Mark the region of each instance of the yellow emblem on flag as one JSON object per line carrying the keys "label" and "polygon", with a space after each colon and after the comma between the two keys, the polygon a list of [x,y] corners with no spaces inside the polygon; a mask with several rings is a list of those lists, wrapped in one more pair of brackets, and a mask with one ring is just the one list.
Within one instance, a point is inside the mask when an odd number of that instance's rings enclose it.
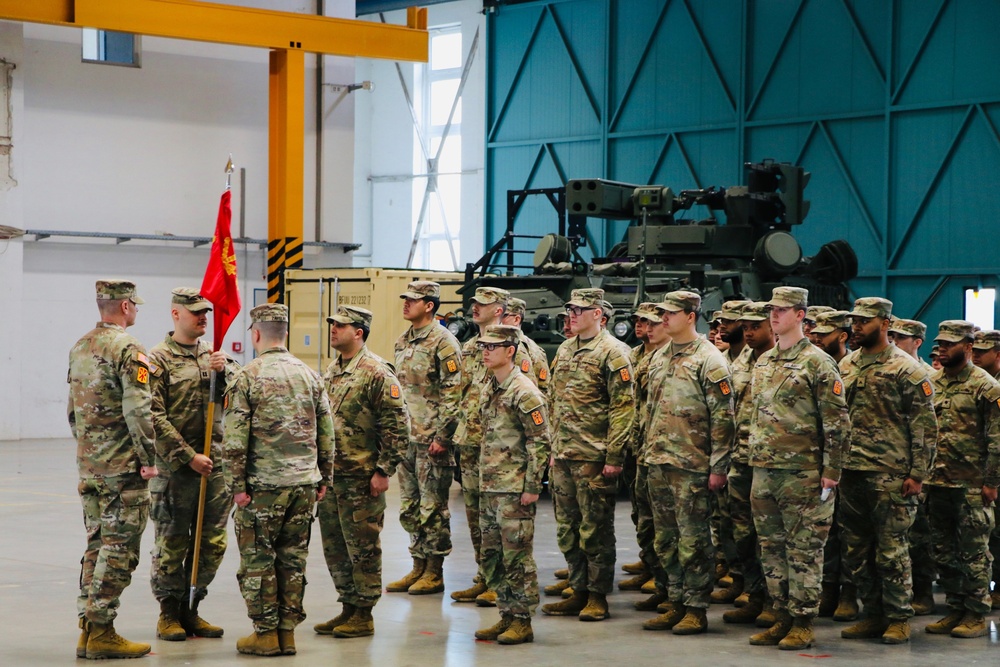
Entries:
{"label": "yellow emblem on flag", "polygon": [[222,262],[226,274],[231,276],[235,275],[237,270],[236,265],[236,258],[232,246],[232,242],[230,237],[224,238],[222,253]]}

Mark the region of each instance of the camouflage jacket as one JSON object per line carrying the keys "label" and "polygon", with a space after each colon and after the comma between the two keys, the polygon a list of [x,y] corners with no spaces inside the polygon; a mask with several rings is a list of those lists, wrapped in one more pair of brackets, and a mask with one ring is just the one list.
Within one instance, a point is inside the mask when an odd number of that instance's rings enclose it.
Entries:
{"label": "camouflage jacket", "polygon": [[[209,358],[212,352],[211,345],[202,340],[197,343],[196,353],[180,345],[169,335],[150,350],[152,382],[152,405],[156,436],[156,461],[161,473],[172,472],[190,463],[196,453],[203,453],[211,371]],[[213,418],[212,459],[218,463],[222,462],[222,408],[218,405]],[[220,399],[225,385],[225,372],[217,374],[216,391]],[[239,369],[232,360],[231,373]]]}
{"label": "camouflage jacket", "polygon": [[549,400],[552,416],[552,446],[554,457],[561,459],[594,462],[603,462],[607,465],[622,466],[624,459],[624,449],[628,441],[635,413],[633,371],[627,355],[623,354],[617,340],[604,329],[592,339],[583,343],[575,336],[561,343],[554,361],[554,369],[549,386]]}
{"label": "camouflage jacket", "polygon": [[527,352],[530,359],[531,374],[525,369],[523,359],[518,367],[524,373],[545,393],[548,385],[549,373],[549,364],[546,353],[536,342],[520,331],[518,335],[521,344]]}
{"label": "camouflage jacket", "polygon": [[635,396],[636,407],[630,436],[627,445],[635,456],[637,463],[645,466],[644,460],[645,452],[645,430],[649,414],[648,404],[649,372],[649,367],[653,354],[643,354],[634,368]]}
{"label": "camouflage jacket", "polygon": [[915,359],[890,344],[867,365],[860,349],[852,352],[839,363],[851,421],[850,449],[844,468],[852,470],[904,474],[920,482],[928,480],[936,450],[937,425],[932,402],[933,390],[927,375]]}
{"label": "camouflage jacket", "polygon": [[785,350],[775,347],[761,355],[754,367],[751,390],[753,403],[749,440],[751,466],[791,470],[820,470],[821,476],[838,481],[847,455],[850,433],[850,421],[841,379],[834,359],[804,338]]}
{"label": "camouflage jacket", "polygon": [[338,480],[341,476],[370,478],[378,468],[387,476],[393,475],[408,445],[410,429],[409,415],[398,380],[387,362],[364,346],[344,365],[340,356],[331,362],[325,374],[325,382],[334,418],[335,444],[334,475]]}
{"label": "camouflage jacket", "polygon": [[429,446],[434,439],[443,447],[451,446],[457,425],[461,400],[462,362],[461,350],[457,339],[444,327],[434,321],[420,329],[410,328],[397,339],[394,350],[396,374],[402,386],[404,398],[411,416],[411,441],[419,445]]}
{"label": "camouflage jacket", "polygon": [[[484,366],[482,352],[477,345],[481,334],[477,333],[462,345],[462,363],[461,386],[462,395],[454,441],[455,446],[481,446],[483,437],[483,429],[480,419],[480,402],[483,390],[492,376],[492,372]],[[531,371],[532,363],[526,347],[519,345],[514,358],[515,366],[527,373]]]}
{"label": "camouflage jacket", "polygon": [[723,356],[711,343],[699,337],[689,344],[679,346],[672,341],[651,356],[648,373],[648,418],[643,458],[645,465],[665,465],[691,472],[724,475],[728,473],[735,428],[730,372]]}
{"label": "camouflage jacket", "polygon": [[736,426],[737,432],[731,459],[735,462],[744,465],[749,465],[749,446],[750,424],[753,413],[753,402],[751,388],[751,381],[753,373],[753,367],[759,357],[754,358],[754,351],[747,346],[731,365]]}
{"label": "camouflage jacket", "polygon": [[231,494],[249,492],[248,488],[275,488],[313,484],[328,485],[332,478],[334,439],[334,428],[329,401],[320,376],[281,346],[266,350],[235,374],[227,386],[224,431],[225,478]]}
{"label": "camouflage jacket", "polygon": [[72,434],[77,441],[77,460],[81,479],[108,477],[139,472],[139,467],[155,465],[154,430],[149,383],[149,363],[142,345],[119,325],[101,322],[77,342],[70,351],[67,381],[69,385],[68,419]]}
{"label": "camouflage jacket", "polygon": [[550,452],[547,414],[544,396],[527,375],[515,368],[502,384],[492,375],[482,391],[480,417],[485,427],[480,464],[480,486],[483,493],[540,493],[545,466]]}
{"label": "camouflage jacket", "polygon": [[994,487],[1000,485],[1000,386],[987,372],[970,364],[956,376],[950,378],[940,369],[930,378],[934,388],[934,407],[938,422],[937,456],[928,484],[935,486],[976,489],[985,485]]}

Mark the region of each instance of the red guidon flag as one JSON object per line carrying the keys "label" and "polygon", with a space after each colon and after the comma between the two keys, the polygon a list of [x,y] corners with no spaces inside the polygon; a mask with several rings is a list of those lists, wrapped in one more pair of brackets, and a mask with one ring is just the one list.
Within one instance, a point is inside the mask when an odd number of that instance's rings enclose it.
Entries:
{"label": "red guidon flag", "polygon": [[214,312],[213,350],[220,351],[226,332],[241,308],[241,301],[237,283],[237,273],[236,258],[231,235],[231,192],[227,189],[221,197],[215,233],[212,242],[210,256],[200,293],[213,304]]}

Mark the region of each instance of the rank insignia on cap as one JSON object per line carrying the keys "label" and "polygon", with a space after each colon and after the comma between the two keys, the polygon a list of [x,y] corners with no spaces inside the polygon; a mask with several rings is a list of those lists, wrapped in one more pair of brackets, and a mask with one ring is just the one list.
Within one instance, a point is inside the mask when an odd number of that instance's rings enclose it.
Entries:
{"label": "rank insignia on cap", "polygon": [[540,410],[536,410],[531,413],[531,417],[535,425],[542,425],[544,422],[544,418]]}
{"label": "rank insignia on cap", "polygon": [[400,398],[400,389],[398,385],[394,384],[390,386],[390,396],[394,399]]}
{"label": "rank insignia on cap", "polygon": [[147,384],[149,376],[149,369],[141,365],[137,370],[136,381],[142,384]]}
{"label": "rank insignia on cap", "polygon": [[933,393],[931,385],[929,381],[926,380],[922,382],[921,387],[925,396],[930,397]]}
{"label": "rank insignia on cap", "polygon": [[838,396],[842,395],[843,389],[842,381],[838,380],[834,382],[833,389],[833,393]]}
{"label": "rank insignia on cap", "polygon": [[722,393],[722,394],[727,396],[731,394],[731,388],[728,381],[724,380],[718,384]]}
{"label": "rank insignia on cap", "polygon": [[530,369],[530,362],[528,359],[524,359],[521,364],[521,371],[527,373]]}
{"label": "rank insignia on cap", "polygon": [[630,382],[631,378],[630,374],[627,368],[622,368],[620,371],[620,375],[623,382]]}
{"label": "rank insignia on cap", "polygon": [[448,372],[455,373],[458,369],[456,361],[452,359],[449,359],[446,365]]}

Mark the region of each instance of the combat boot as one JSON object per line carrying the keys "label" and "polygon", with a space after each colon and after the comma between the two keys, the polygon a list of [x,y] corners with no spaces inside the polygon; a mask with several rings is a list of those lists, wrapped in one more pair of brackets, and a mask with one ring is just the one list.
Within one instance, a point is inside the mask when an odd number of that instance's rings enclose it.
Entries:
{"label": "combat boot", "polygon": [[933,613],[935,603],[933,595],[932,582],[914,582],[913,587],[913,593],[911,605],[915,616],[921,616]]}
{"label": "combat boot", "polygon": [[733,606],[739,608],[744,606],[748,603],[749,599],[749,594],[745,589],[733,602]]}
{"label": "combat boot", "polygon": [[472,587],[451,593],[451,597],[454,601],[462,603],[468,603],[475,602],[477,597],[488,590],[487,586],[483,583],[479,582],[475,582]]}
{"label": "combat boot", "polygon": [[569,578],[569,572],[568,568],[557,569],[554,573],[554,578],[564,580]]}
{"label": "combat boot", "polygon": [[333,636],[339,638],[354,638],[374,635],[374,621],[372,615],[372,608],[358,607],[353,615],[344,623],[335,627],[332,632]]}
{"label": "combat boot", "polygon": [[722,584],[722,580],[728,577],[729,569],[724,559],[722,558],[717,558],[716,560],[714,576],[717,584],[724,587],[729,585],[729,582]]}
{"label": "combat boot", "polygon": [[889,620],[878,614],[870,614],[868,617],[842,630],[841,637],[845,639],[869,639],[881,637],[886,633],[890,625]]}
{"label": "combat boot", "polygon": [[833,620],[839,622],[847,622],[856,620],[859,614],[859,610],[856,587],[852,584],[845,584],[841,587],[839,603],[833,614]]}
{"label": "combat boot", "polygon": [[577,592],[570,598],[561,602],[545,604],[541,608],[542,612],[548,615],[555,616],[568,616],[580,614],[587,605],[588,601],[588,595],[586,591]]}
{"label": "combat boot", "polygon": [[777,621],[777,615],[773,605],[773,600],[766,598],[764,607],[761,612],[755,620],[756,626],[762,628],[771,628]]}
{"label": "combat boot", "polygon": [[86,648],[85,657],[90,660],[105,659],[122,659],[137,658],[148,654],[152,647],[148,644],[131,642],[117,634],[112,623],[104,624],[89,622],[89,633]]}
{"label": "combat boot", "polygon": [[964,620],[965,612],[962,610],[951,610],[948,615],[938,621],[928,624],[925,628],[926,632],[932,634],[949,634]]}
{"label": "combat boot", "polygon": [[439,556],[432,556],[427,559],[426,566],[422,575],[414,584],[410,586],[407,592],[412,595],[422,595],[439,593],[444,591],[444,585],[442,573],[443,567],[443,557]]}
{"label": "combat boot", "polygon": [[411,586],[417,582],[421,577],[426,567],[426,559],[414,557],[412,570],[402,578],[397,581],[389,583],[386,588],[387,592],[407,592]]}
{"label": "combat boot", "polygon": [[813,620],[811,617],[795,617],[791,628],[787,634],[778,644],[780,650],[801,650],[811,647],[814,641]]}
{"label": "combat boot", "polygon": [[500,620],[494,625],[488,628],[477,630],[474,634],[475,638],[479,640],[490,641],[494,641],[513,624],[514,617],[509,614],[501,613]]}
{"label": "combat boot", "polygon": [[221,638],[224,634],[224,629],[218,626],[213,625],[201,618],[198,612],[200,601],[196,599],[193,606],[189,609],[182,603],[180,607],[180,622],[187,635],[206,638]]}
{"label": "combat boot", "polygon": [[560,594],[563,599],[568,599],[574,595],[574,589],[568,585]]}
{"label": "combat boot", "polygon": [[686,615],[685,607],[677,602],[668,602],[666,607],[659,607],[666,610],[658,616],[643,623],[643,630],[657,631],[672,630]]}
{"label": "combat boot", "polygon": [[639,590],[643,593],[650,594],[654,594],[657,590],[655,577],[651,577]]}
{"label": "combat boot", "polygon": [[534,637],[530,618],[515,617],[509,627],[501,634],[497,638],[498,643],[504,645],[513,645],[533,642]]}
{"label": "combat boot", "polygon": [[79,626],[81,630],[81,634],[78,640],[76,651],[76,656],[79,658],[86,658],[86,651],[89,635],[89,628],[87,620],[84,618],[79,618]]}
{"label": "combat boot", "polygon": [[641,591],[643,585],[653,578],[649,575],[644,573],[620,581],[618,585],[619,590],[624,591]]}
{"label": "combat boot", "polygon": [[296,655],[296,649],[294,635],[294,629],[278,629],[277,633],[280,651],[281,655]]}
{"label": "combat boot", "polygon": [[560,596],[564,590],[570,588],[570,584],[568,580],[560,580],[554,584],[544,587],[543,592],[548,596]]}
{"label": "combat boot", "polygon": [[971,611],[967,611],[959,624],[951,630],[951,636],[957,638],[975,638],[985,636],[989,633],[989,627],[983,615]]}
{"label": "combat boot", "polygon": [[819,601],[818,616],[822,618],[831,617],[837,608],[839,603],[839,599],[840,587],[838,583],[823,582]]}
{"label": "combat boot", "polygon": [[727,611],[723,613],[723,620],[725,623],[738,624],[753,624],[756,620],[763,610],[765,596],[763,592],[757,592],[749,595],[747,604],[739,608]]}
{"label": "combat boot", "polygon": [[773,646],[778,645],[788,634],[792,627],[792,617],[786,609],[775,612],[775,622],[771,627],[764,631],[753,635],[749,638],[749,644],[759,646]]}
{"label": "combat boot", "polygon": [[187,634],[182,626],[179,619],[180,601],[170,597],[160,600],[160,607],[161,611],[157,622],[156,633],[157,638],[169,641],[185,641]]}
{"label": "combat boot", "polygon": [[318,634],[325,635],[329,635],[333,634],[333,629],[347,622],[353,616],[357,609],[355,605],[344,603],[342,611],[339,615],[328,621],[314,626],[314,631]]}
{"label": "combat boot", "polygon": [[646,599],[634,603],[634,608],[639,611],[645,611],[649,612],[656,611],[659,605],[667,601],[669,595],[665,592],[656,592]]}
{"label": "combat boot", "polygon": [[910,636],[910,628],[908,620],[904,619],[900,620],[893,620],[882,636],[882,644],[901,644],[909,642]]}
{"label": "combat boot", "polygon": [[280,644],[277,629],[264,632],[254,632],[247,636],[239,639],[237,642],[237,651],[242,654],[266,656],[273,656],[281,654],[282,650]]}
{"label": "combat boot", "polygon": [[687,607],[685,616],[672,628],[672,633],[676,635],[690,635],[704,633],[707,629],[708,625],[705,608]]}
{"label": "combat boot", "polygon": [[610,617],[606,596],[600,593],[590,592],[588,598],[586,606],[581,611],[579,615],[579,620],[584,621],[599,621],[604,620]]}
{"label": "combat boot", "polygon": [[642,560],[638,561],[639,562],[623,564],[621,569],[626,573],[634,575],[640,574],[648,570],[645,564]]}
{"label": "combat boot", "polygon": [[475,598],[476,605],[482,607],[497,607],[497,595],[495,591],[488,590]]}
{"label": "combat boot", "polygon": [[742,594],[744,587],[744,579],[743,575],[737,574],[732,574],[732,584],[727,588],[721,588],[713,591],[710,596],[711,602],[719,604],[730,604],[734,602],[736,598]]}

